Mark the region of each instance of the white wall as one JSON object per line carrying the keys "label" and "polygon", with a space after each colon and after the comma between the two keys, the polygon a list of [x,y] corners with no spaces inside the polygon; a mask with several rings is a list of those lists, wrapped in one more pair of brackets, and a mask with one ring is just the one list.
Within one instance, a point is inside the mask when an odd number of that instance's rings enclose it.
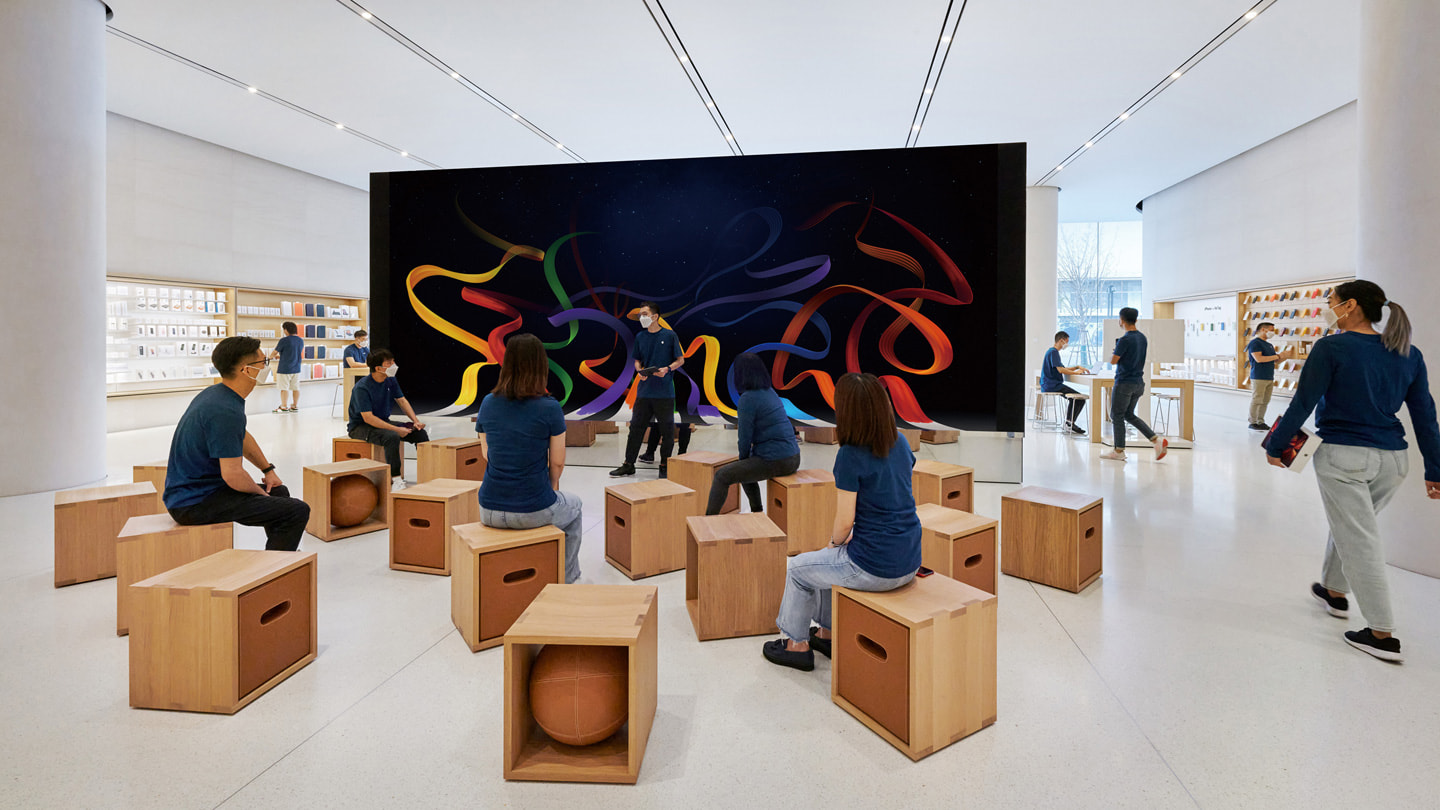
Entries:
{"label": "white wall", "polygon": [[1144,310],[1149,313],[1153,302],[1228,290],[1248,289],[1355,275],[1358,177],[1358,129],[1355,103],[1351,103],[1144,200]]}

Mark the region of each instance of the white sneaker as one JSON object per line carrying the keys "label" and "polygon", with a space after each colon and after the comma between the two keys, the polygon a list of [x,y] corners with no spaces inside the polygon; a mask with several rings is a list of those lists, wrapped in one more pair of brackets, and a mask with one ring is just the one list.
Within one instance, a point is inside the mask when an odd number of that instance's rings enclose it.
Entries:
{"label": "white sneaker", "polygon": [[403,478],[393,478],[390,491],[393,493],[406,489],[408,485]]}
{"label": "white sneaker", "polygon": [[1168,452],[1168,440],[1158,435],[1152,444],[1155,450],[1155,460],[1158,461],[1164,458]]}
{"label": "white sneaker", "polygon": [[1117,460],[1123,462],[1127,461],[1127,455],[1122,451],[1115,451],[1113,450],[1100,454],[1099,458],[1107,460]]}

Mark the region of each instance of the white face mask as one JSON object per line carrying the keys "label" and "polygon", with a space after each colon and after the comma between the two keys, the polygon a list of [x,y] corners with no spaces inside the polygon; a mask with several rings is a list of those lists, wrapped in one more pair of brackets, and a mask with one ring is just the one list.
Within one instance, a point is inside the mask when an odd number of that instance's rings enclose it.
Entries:
{"label": "white face mask", "polygon": [[1338,324],[1340,317],[1331,307],[1328,307],[1321,312],[1322,317],[1326,324],[1327,328],[1332,329],[1338,328]]}
{"label": "white face mask", "polygon": [[648,330],[654,322],[653,317],[641,315],[639,320],[643,328]]}
{"label": "white face mask", "polygon": [[368,340],[362,340],[357,343],[360,348],[367,348],[369,343]]}
{"label": "white face mask", "polygon": [[257,386],[265,384],[270,379],[271,370],[268,366],[259,370],[253,377],[254,381]]}
{"label": "white face mask", "polygon": [[393,364],[385,369],[385,373],[388,378],[394,378],[398,373],[398,364]]}

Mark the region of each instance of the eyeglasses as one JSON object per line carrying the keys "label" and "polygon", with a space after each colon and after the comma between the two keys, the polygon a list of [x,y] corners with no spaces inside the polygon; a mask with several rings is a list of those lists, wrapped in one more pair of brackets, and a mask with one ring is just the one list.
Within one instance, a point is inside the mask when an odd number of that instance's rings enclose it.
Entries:
{"label": "eyeglasses", "polygon": [[271,359],[267,357],[260,361],[245,364],[248,367],[259,365],[262,369],[268,367]]}

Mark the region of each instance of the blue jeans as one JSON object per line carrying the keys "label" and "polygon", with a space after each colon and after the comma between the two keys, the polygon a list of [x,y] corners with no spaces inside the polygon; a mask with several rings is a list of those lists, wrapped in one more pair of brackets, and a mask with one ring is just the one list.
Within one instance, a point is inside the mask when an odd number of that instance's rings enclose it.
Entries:
{"label": "blue jeans", "polygon": [[1126,422],[1134,426],[1149,440],[1153,442],[1156,435],[1147,423],[1135,413],[1135,409],[1144,391],[1144,382],[1115,382],[1111,394],[1111,418],[1113,425],[1113,440],[1115,450],[1123,452],[1125,445]]}
{"label": "blue jeans", "polygon": [[529,513],[508,512],[481,508],[481,521],[485,526],[502,529],[531,529],[553,524],[565,534],[565,580],[567,584],[574,583],[581,575],[578,558],[582,535],[582,501],[578,496],[562,491],[556,491],[557,499],[549,508]]}
{"label": "blue jeans", "polygon": [[787,561],[787,582],[777,622],[780,631],[791,640],[808,643],[811,620],[828,630],[831,626],[831,586],[836,585],[861,591],[884,592],[903,586],[914,578],[915,572],[894,578],[881,578],[868,573],[850,560],[848,544],[795,555]]}

